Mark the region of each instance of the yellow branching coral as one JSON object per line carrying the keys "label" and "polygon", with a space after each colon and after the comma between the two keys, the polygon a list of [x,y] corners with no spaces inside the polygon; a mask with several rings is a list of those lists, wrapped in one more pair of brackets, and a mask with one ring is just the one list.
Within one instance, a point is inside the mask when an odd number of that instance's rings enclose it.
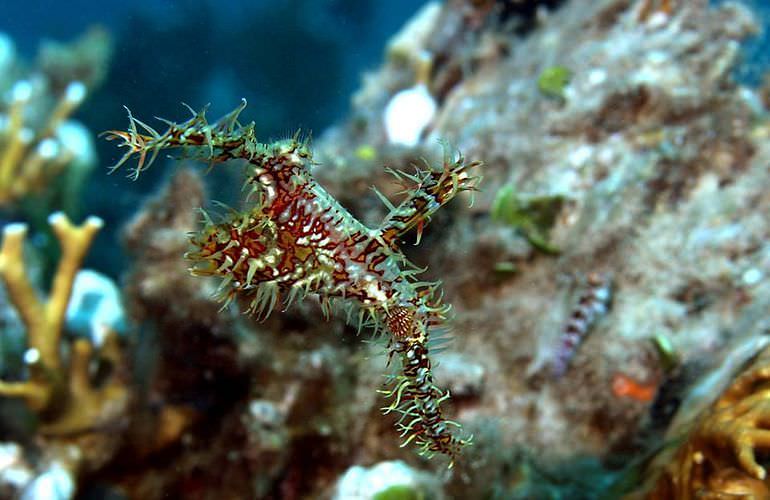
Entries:
{"label": "yellow branching coral", "polygon": [[[55,213],[48,218],[61,247],[61,256],[47,301],[41,301],[29,279],[23,253],[27,230],[24,224],[6,224],[0,251],[0,277],[27,330],[28,349],[25,356],[29,369],[28,380],[15,382],[0,381],[0,396],[21,397],[32,410],[41,417],[40,433],[44,435],[70,435],[95,428],[104,417],[107,406],[121,405],[127,399],[127,388],[117,375],[99,387],[92,385],[89,370],[93,357],[93,346],[89,340],[79,339],[73,342],[68,365],[63,357],[62,338],[67,307],[71,294],[74,280],[84,257],[103,222],[98,217],[90,217],[80,226],[73,225],[63,213]],[[120,351],[115,334],[107,336],[101,351],[101,358],[115,367],[120,366]]]}
{"label": "yellow branching coral", "polygon": [[757,461],[756,452],[770,449],[770,348],[766,348],[752,365],[734,380],[715,403],[701,416],[685,442],[679,448],[670,463],[666,466],[649,497],[654,499],[733,498],[770,498],[770,487],[768,483],[766,470]]}
{"label": "yellow branching coral", "polygon": [[12,39],[0,32],[0,207],[6,207],[33,196],[60,197],[73,208],[77,203],[79,188],[96,162],[94,148],[90,132],[80,123],[70,118],[87,96],[103,79],[111,53],[110,37],[102,30],[93,28],[77,41],[68,44],[48,43],[42,46],[35,65],[24,64],[17,56]]}
{"label": "yellow branching coral", "polygon": [[25,117],[26,112],[35,94],[35,84],[26,80],[21,80],[15,83],[11,91],[11,99],[6,113],[0,114],[0,205],[11,203],[33,192],[39,192],[72,161],[77,152],[68,147],[68,142],[61,129],[61,125],[82,102],[86,93],[86,87],[80,82],[72,82],[66,89],[43,126],[37,130],[29,125]]}

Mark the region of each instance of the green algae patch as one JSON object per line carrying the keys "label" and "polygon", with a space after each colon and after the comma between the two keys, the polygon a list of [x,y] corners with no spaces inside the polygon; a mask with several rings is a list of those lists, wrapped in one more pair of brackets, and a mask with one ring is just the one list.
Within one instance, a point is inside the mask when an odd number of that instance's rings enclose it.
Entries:
{"label": "green algae patch", "polygon": [[538,90],[544,95],[551,98],[564,99],[564,92],[572,77],[572,71],[563,66],[552,66],[543,70],[539,76],[537,82]]}
{"label": "green algae patch", "polygon": [[425,500],[425,494],[409,485],[394,485],[374,495],[372,500]]}
{"label": "green algae patch", "polygon": [[549,242],[549,234],[565,202],[565,197],[561,195],[531,195],[519,193],[513,184],[508,184],[500,189],[496,196],[491,209],[491,215],[493,219],[512,227],[520,232],[534,248],[544,253],[552,255],[561,252],[558,248]]}

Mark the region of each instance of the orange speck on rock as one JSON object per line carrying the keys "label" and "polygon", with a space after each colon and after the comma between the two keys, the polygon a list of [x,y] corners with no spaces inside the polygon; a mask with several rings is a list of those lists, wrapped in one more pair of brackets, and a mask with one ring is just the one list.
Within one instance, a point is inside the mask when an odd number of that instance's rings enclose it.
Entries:
{"label": "orange speck on rock", "polygon": [[617,397],[627,397],[643,403],[649,403],[654,399],[657,388],[657,383],[641,383],[622,373],[614,374],[612,385],[613,394]]}

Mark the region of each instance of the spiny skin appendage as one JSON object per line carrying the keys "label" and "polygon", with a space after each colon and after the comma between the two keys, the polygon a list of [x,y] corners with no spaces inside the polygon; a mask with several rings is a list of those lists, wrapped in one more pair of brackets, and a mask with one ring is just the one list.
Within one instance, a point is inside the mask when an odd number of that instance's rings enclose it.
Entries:
{"label": "spiny skin appendage", "polygon": [[237,295],[250,299],[249,312],[264,318],[280,303],[285,307],[311,293],[319,295],[325,314],[330,314],[332,302],[342,301],[350,317],[357,315],[358,325],[372,327],[376,334],[389,333],[389,356],[400,359],[401,373],[388,377],[389,389],[382,391],[391,401],[383,412],[399,414],[397,426],[406,444],[415,443],[423,455],[448,454],[452,464],[462,446],[470,442],[451,433],[459,425],[443,418],[441,406],[450,396],[434,385],[429,354],[430,336],[446,322],[450,306],[441,303],[438,283],[420,282],[415,276],[422,271],[407,260],[398,247],[399,237],[416,227],[419,235],[432,214],[460,192],[475,190],[479,179],[468,172],[476,164],[446,155],[442,170],[418,169],[415,174],[393,173],[404,186],[405,200],[396,207],[387,202],[390,212],[379,228],[371,229],[359,222],[309,174],[313,159],[307,143],[296,138],[267,145],[256,141],[253,123],[243,127],[236,121],[245,104],[211,125],[206,121],[204,109],[182,124],[165,121],[167,130],[161,134],[129,114],[129,131],[107,131],[107,140],[121,140],[120,146],[129,149],[114,168],[134,157],[138,159],[134,177],[151,164],[161,150],[178,148],[213,165],[232,159],[247,160],[245,189],[248,193],[244,210],[231,210],[214,220],[204,212],[203,228],[191,237],[192,249],[186,256],[192,263],[192,274],[222,277],[220,293],[226,304]]}

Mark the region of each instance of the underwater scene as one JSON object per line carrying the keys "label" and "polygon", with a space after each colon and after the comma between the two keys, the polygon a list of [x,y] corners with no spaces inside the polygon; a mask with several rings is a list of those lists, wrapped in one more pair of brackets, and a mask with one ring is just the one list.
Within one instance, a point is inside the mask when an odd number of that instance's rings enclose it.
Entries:
{"label": "underwater scene", "polygon": [[770,4],[765,0],[229,0],[24,2],[3,0],[0,28],[0,500],[265,499],[401,500],[770,499]]}

